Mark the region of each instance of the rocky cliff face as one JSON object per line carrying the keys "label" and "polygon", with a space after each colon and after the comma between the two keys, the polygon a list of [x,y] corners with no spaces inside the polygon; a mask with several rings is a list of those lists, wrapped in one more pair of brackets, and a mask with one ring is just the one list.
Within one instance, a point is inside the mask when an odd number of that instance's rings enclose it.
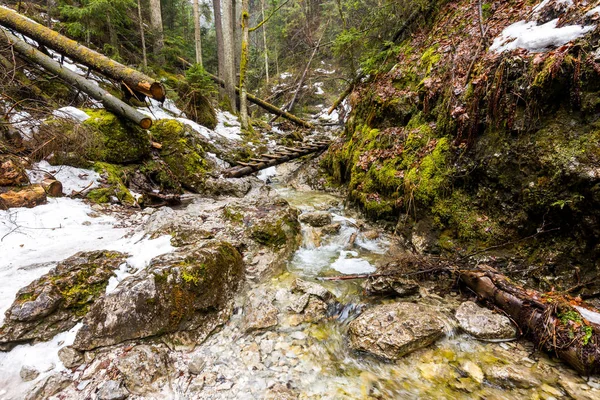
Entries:
{"label": "rocky cliff face", "polygon": [[324,162],[335,182],[347,184],[349,197],[373,218],[386,219],[409,238],[415,234],[414,226],[429,225],[432,236],[424,251],[468,254],[479,249],[511,243],[515,253],[529,261],[542,261],[553,268],[567,261],[596,268],[599,254],[600,152],[600,50],[598,46],[597,11],[590,6],[552,0],[543,2],[501,1],[484,2],[480,18],[476,4],[468,1],[443,2],[402,42],[394,48],[395,60],[380,73],[359,84],[349,99],[353,107],[344,138],[332,148]]}

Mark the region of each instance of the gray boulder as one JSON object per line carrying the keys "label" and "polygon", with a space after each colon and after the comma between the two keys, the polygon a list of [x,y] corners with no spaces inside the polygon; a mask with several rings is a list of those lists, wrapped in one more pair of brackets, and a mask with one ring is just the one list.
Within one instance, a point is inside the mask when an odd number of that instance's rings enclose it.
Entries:
{"label": "gray boulder", "polygon": [[474,337],[478,339],[489,340],[508,340],[516,338],[517,332],[516,328],[513,324],[510,319],[505,316],[479,306],[472,302],[468,301],[461,304],[457,310],[455,316],[462,330]]}
{"label": "gray boulder", "polygon": [[35,379],[39,376],[40,372],[35,368],[31,366],[25,365],[21,368],[20,373],[20,375],[21,379],[25,382],[31,381]]}
{"label": "gray boulder", "polygon": [[314,227],[323,227],[332,224],[332,218],[331,214],[327,212],[318,211],[316,212],[310,212],[299,215],[299,221]]}
{"label": "gray boulder", "polygon": [[81,365],[84,361],[82,353],[76,350],[69,346],[67,346],[60,349],[58,353],[59,358],[63,364],[67,368],[75,368]]}
{"label": "gray boulder", "polygon": [[168,338],[182,345],[199,343],[217,326],[223,323],[229,315],[228,307],[242,277],[243,268],[242,257],[236,248],[225,242],[214,241],[199,245],[182,247],[176,252],[157,257],[147,269],[123,280],[116,290],[96,302],[84,320],[83,326],[78,332],[72,347],[79,350],[90,350],[98,347],[116,344],[128,340],[160,335],[169,334]]}
{"label": "gray boulder", "polygon": [[127,256],[121,253],[108,251],[92,251],[79,253],[58,264],[53,270],[18,291],[15,301],[6,312],[5,324],[0,328],[0,348],[6,350],[19,343],[35,340],[49,340],[57,334],[73,327],[86,314],[90,307],[105,291],[109,279],[124,261]]}
{"label": "gray boulder", "polygon": [[390,304],[380,305],[366,311],[349,324],[350,345],[353,349],[367,352],[386,359],[395,360],[411,352],[429,345],[433,343],[444,335],[444,316],[431,307],[412,303],[399,302]]}

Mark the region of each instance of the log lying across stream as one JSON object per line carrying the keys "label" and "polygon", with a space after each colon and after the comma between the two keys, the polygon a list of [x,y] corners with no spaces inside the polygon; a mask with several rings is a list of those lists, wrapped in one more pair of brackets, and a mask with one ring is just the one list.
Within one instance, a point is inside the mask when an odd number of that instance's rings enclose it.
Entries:
{"label": "log lying across stream", "polygon": [[283,147],[272,154],[264,154],[257,158],[250,159],[249,162],[238,162],[239,165],[224,171],[223,174],[225,177],[238,178],[249,175],[260,170],[273,166],[278,165],[299,157],[327,149],[331,142],[327,141],[322,141],[304,144],[298,148]]}
{"label": "log lying across stream", "polygon": [[131,90],[162,102],[166,97],[166,92],[164,86],[142,73],[131,68],[127,67],[60,34],[23,16],[8,8],[0,6],[0,25],[11,29],[35,40],[39,43],[59,53],[85,65],[109,77],[122,83]]}
{"label": "log lying across stream", "polygon": [[107,110],[134,122],[143,128],[148,129],[152,124],[152,120],[146,116],[109,93],[91,81],[61,65],[56,61],[4,29],[0,29],[0,41],[6,41],[25,59],[40,66],[76,87],[80,90],[96,100],[101,101]]}
{"label": "log lying across stream", "polygon": [[471,289],[484,299],[499,307],[513,319],[525,334],[531,338],[539,347],[556,355],[579,372],[586,375],[600,373],[600,313],[595,309],[582,303],[579,299],[574,299],[558,294],[549,293],[545,294],[531,290],[527,290],[513,283],[505,276],[490,268],[470,271],[460,271],[460,278]]}

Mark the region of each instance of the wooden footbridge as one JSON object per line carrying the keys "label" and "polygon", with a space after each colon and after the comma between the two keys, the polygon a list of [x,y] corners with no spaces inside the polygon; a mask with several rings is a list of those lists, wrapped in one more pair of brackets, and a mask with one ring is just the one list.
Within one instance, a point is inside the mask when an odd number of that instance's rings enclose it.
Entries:
{"label": "wooden footbridge", "polygon": [[275,166],[300,157],[313,153],[321,152],[327,149],[332,141],[314,141],[303,144],[298,147],[287,147],[283,146],[276,150],[270,154],[263,154],[258,158],[252,158],[247,162],[240,162],[235,166],[224,171],[223,174],[225,177],[238,178],[249,175],[260,170]]}

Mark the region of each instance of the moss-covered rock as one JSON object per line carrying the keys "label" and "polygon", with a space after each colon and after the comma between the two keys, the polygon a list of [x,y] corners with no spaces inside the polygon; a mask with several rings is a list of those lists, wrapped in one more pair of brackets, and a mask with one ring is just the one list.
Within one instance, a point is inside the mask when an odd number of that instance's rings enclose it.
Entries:
{"label": "moss-covered rock", "polygon": [[199,343],[216,327],[228,317],[228,305],[242,278],[243,264],[241,255],[236,248],[225,242],[216,242],[179,248],[177,252],[159,257],[153,260],[149,268],[121,282],[119,289],[105,297],[94,305],[85,319],[83,327],[78,333],[73,346],[78,349],[86,350],[118,343],[132,339],[168,334],[171,340],[180,345]]}
{"label": "moss-covered rock", "polygon": [[148,156],[150,152],[150,142],[147,133],[136,125],[128,121],[124,121],[120,119],[115,115],[103,109],[89,109],[85,112],[91,117],[82,124],[93,129],[94,137],[94,143],[89,148],[86,154],[88,160],[122,164],[139,161]]}
{"label": "moss-covered rock", "polygon": [[101,175],[107,184],[103,187],[91,190],[87,195],[88,199],[96,203],[106,203],[110,202],[113,195],[120,203],[128,205],[134,205],[136,202],[127,186],[128,178],[132,168],[118,165],[101,162],[95,162],[93,165],[93,169]]}
{"label": "moss-covered rock", "polygon": [[109,279],[124,261],[127,256],[121,253],[108,251],[93,251],[95,252],[79,253],[60,263],[48,273],[20,290],[17,294],[14,302],[6,313],[5,323],[0,329],[0,347],[9,348],[19,343],[35,340],[49,340],[57,334],[73,327],[87,312],[92,304],[105,292]]}
{"label": "moss-covered rock", "polygon": [[155,123],[151,129],[151,133],[154,141],[161,143],[160,156],[185,188],[197,192],[201,191],[207,173],[209,168],[207,163],[204,158],[205,150],[196,135],[190,127],[176,120],[160,120]]}

